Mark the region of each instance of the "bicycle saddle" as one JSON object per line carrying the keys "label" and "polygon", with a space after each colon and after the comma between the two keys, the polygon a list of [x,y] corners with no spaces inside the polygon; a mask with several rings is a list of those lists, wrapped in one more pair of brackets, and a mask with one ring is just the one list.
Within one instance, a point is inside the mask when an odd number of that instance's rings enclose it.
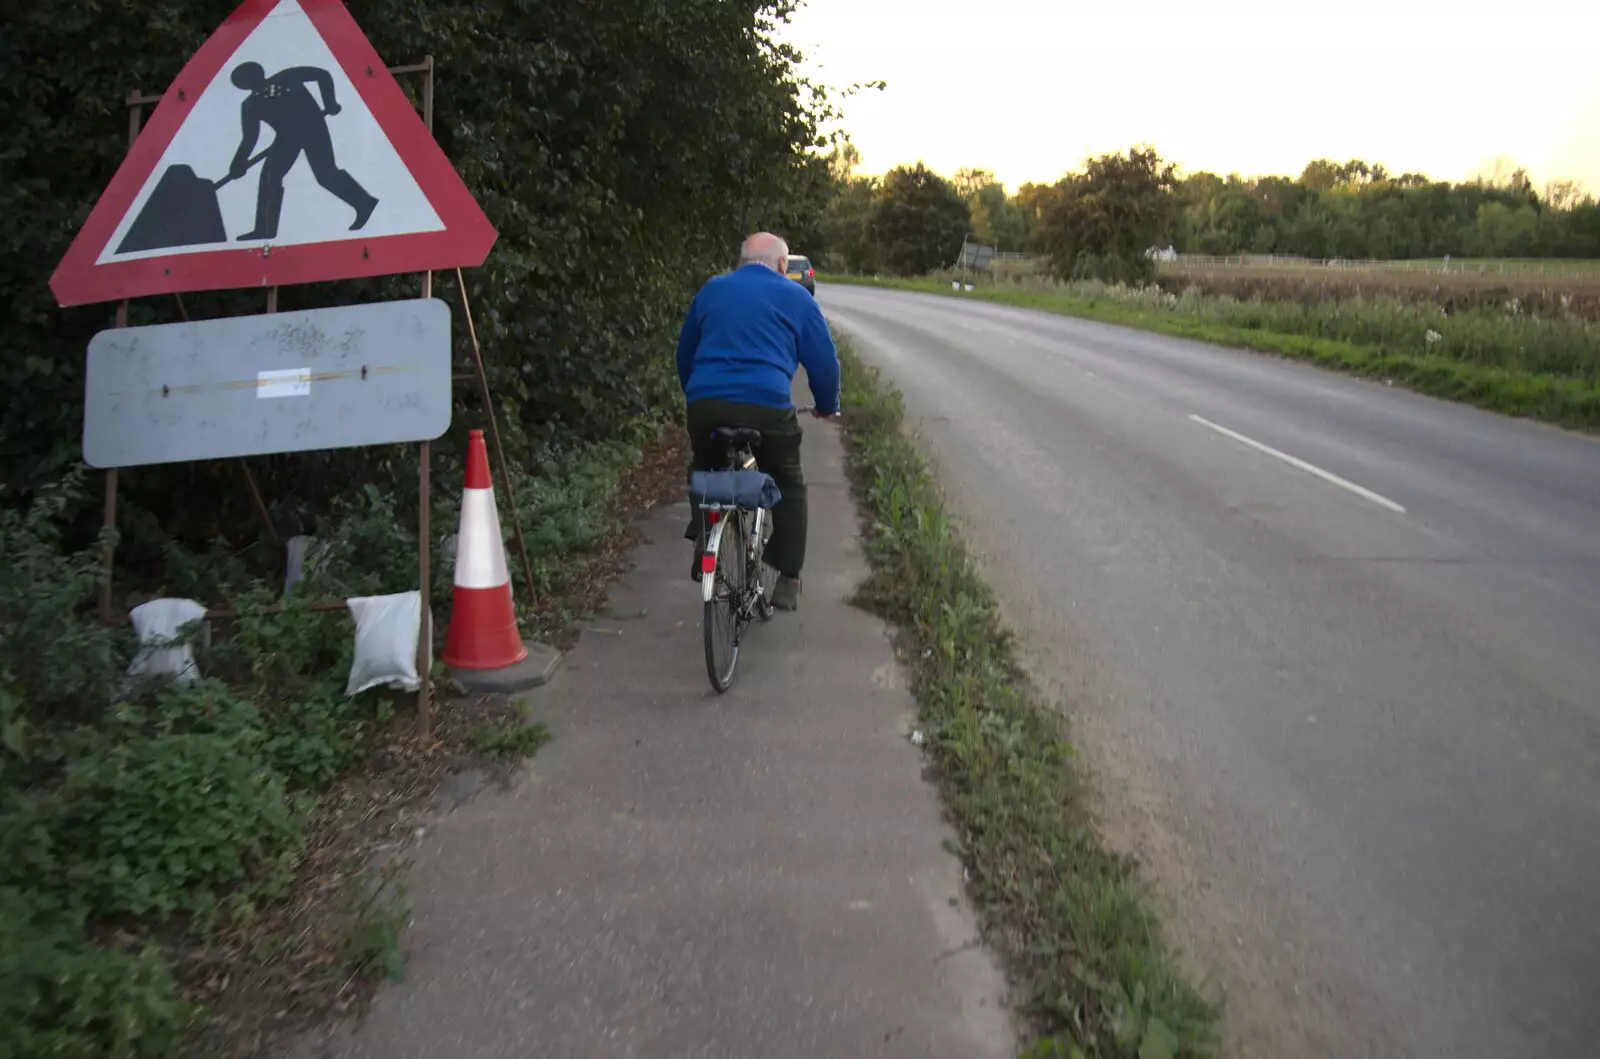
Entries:
{"label": "bicycle saddle", "polygon": [[711,433],[712,439],[729,445],[748,444],[753,447],[758,447],[762,441],[762,435],[760,431],[748,428],[723,427],[714,429]]}

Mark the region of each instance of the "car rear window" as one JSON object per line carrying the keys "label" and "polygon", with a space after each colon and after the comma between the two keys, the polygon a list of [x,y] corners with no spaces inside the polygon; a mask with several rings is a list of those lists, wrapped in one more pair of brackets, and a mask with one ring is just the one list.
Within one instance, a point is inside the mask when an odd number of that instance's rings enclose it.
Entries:
{"label": "car rear window", "polygon": [[812,267],[807,257],[792,256],[788,258],[788,267],[789,271],[804,271]]}

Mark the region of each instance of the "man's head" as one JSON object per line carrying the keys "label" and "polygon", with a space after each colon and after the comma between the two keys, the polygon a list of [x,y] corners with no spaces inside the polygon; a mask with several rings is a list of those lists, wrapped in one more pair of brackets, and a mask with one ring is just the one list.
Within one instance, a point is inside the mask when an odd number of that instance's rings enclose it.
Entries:
{"label": "man's head", "polygon": [[255,62],[244,62],[234,68],[230,76],[231,82],[238,88],[249,91],[253,91],[266,81],[263,67]]}
{"label": "man's head", "polygon": [[789,254],[789,248],[783,239],[771,233],[761,232],[749,236],[742,245],[740,253],[740,266],[755,263],[762,264],[781,273],[785,271]]}

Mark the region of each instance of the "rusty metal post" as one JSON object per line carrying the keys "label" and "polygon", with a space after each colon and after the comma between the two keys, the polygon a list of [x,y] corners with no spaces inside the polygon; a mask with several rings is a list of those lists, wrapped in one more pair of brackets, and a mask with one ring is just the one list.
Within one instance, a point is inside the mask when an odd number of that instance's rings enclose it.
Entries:
{"label": "rusty metal post", "polygon": [[487,414],[491,438],[500,467],[501,475],[513,521],[515,537],[530,595],[533,590],[534,580],[532,568],[526,545],[514,488],[506,459],[479,343],[461,270],[458,266],[456,277],[464,315],[467,323],[480,396]]}
{"label": "rusty metal post", "polygon": [[[262,493],[246,458],[241,458],[239,463],[255,508],[274,546],[281,545],[281,540],[276,531]],[[279,287],[273,286],[266,289],[266,314],[275,314],[278,310]],[[179,294],[179,305],[187,321],[187,311]]]}
{"label": "rusty metal post", "polygon": [[426,127],[431,135],[434,124],[434,59],[432,55],[427,55],[421,64],[424,75],[423,96],[423,119]]}
{"label": "rusty metal post", "polygon": [[259,485],[247,461],[241,457],[239,463],[256,511],[274,546],[281,546],[282,542],[276,531]]}
{"label": "rusty metal post", "polygon": [[[417,663],[419,682],[417,705],[419,742],[425,752],[431,739],[431,670],[433,639],[431,604],[431,441],[422,441],[419,446],[419,469],[418,558],[420,606]],[[424,78],[422,94],[424,123],[430,134],[433,130],[434,58],[429,54],[422,63]],[[432,271],[422,274],[422,297],[432,298],[433,286]]]}
{"label": "rusty metal post", "polygon": [[418,698],[418,739],[426,752],[431,736],[431,685],[432,633],[430,580],[431,538],[431,441],[422,441],[419,446],[419,541],[418,556],[420,607],[417,659],[419,683]]}
{"label": "rusty metal post", "polygon": [[[115,545],[109,535],[102,552],[103,573],[99,599],[100,617],[103,623],[111,624],[113,620],[112,610],[115,555]],[[105,472],[102,523],[104,530],[114,531],[116,527],[119,481],[119,470],[112,467]],[[137,90],[132,90],[124,100],[129,109],[128,147],[130,151],[141,130],[143,107],[148,99]],[[115,328],[128,327],[129,313],[129,299],[122,299],[116,311]]]}

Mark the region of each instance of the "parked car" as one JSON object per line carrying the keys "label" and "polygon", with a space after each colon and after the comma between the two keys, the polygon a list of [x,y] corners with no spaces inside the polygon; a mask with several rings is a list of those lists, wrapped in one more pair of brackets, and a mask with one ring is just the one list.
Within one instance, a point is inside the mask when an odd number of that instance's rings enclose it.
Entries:
{"label": "parked car", "polygon": [[788,278],[800,283],[815,298],[815,270],[808,258],[804,256],[791,255],[788,257],[787,272]]}

